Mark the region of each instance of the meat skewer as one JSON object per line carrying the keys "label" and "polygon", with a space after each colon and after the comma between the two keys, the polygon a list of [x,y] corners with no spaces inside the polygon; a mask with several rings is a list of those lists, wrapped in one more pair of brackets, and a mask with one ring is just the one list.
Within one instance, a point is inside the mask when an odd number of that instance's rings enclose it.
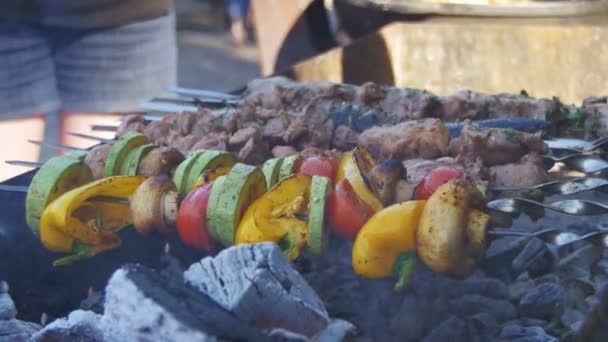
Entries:
{"label": "meat skewer", "polygon": [[[608,231],[603,229],[597,229],[596,231],[582,235],[577,234],[563,229],[552,228],[540,230],[535,232],[523,231],[511,229],[503,229],[496,228],[488,230],[488,235],[493,236],[518,236],[531,238],[536,237],[548,243],[561,247],[575,243],[580,241],[584,241],[594,239],[598,239],[608,248]],[[26,194],[28,190],[28,186],[8,185],[4,185],[0,184],[0,191],[21,192]],[[111,203],[118,203],[128,205],[129,201],[127,200],[104,196],[97,196],[93,200]]]}

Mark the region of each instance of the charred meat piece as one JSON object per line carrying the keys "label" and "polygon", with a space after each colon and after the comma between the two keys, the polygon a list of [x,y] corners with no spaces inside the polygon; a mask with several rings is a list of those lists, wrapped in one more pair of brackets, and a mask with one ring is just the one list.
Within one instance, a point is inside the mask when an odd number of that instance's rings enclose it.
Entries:
{"label": "charred meat piece", "polygon": [[215,150],[219,150],[223,151],[227,149],[228,136],[225,132],[221,131],[216,131],[214,132],[210,132],[206,134],[196,143],[191,147],[191,150],[198,150],[202,149]]}
{"label": "charred meat piece", "polygon": [[132,131],[143,133],[146,127],[146,121],[142,115],[136,114],[132,114],[124,117],[116,131],[116,138],[119,138],[127,132]]}
{"label": "charred meat piece", "polygon": [[381,103],[382,110],[400,121],[407,120],[438,116],[438,112],[441,108],[441,104],[438,97],[428,92],[416,89],[402,88],[391,88]]}
{"label": "charred meat piece", "polygon": [[273,157],[279,158],[283,158],[288,156],[297,154],[298,152],[294,147],[287,145],[278,145],[273,148],[272,149],[272,153]]}
{"label": "charred meat piece", "polygon": [[455,159],[450,157],[444,157],[433,160],[415,159],[410,159],[403,162],[403,165],[406,171],[407,179],[409,183],[416,185],[427,175],[434,169],[441,166],[452,167],[463,171],[466,175],[465,171],[464,166]]}
{"label": "charred meat piece", "polygon": [[151,122],[145,127],[144,133],[148,138],[148,139],[156,144],[160,145],[164,145],[167,141],[167,137],[168,137],[171,130],[171,123],[164,120],[156,120]]}
{"label": "charred meat piece", "polygon": [[537,153],[542,153],[546,148],[540,134],[531,134],[509,129],[495,129],[479,130],[473,125],[471,121],[467,121],[462,130],[461,137],[453,140],[450,144],[450,152],[454,155],[460,155],[465,158],[470,155],[473,159],[479,157],[486,166],[491,166],[516,162],[525,155],[532,152]]}
{"label": "charred meat piece", "polygon": [[406,179],[406,171],[403,165],[398,160],[390,159],[381,162],[372,168],[369,174],[369,180],[371,186],[384,206],[387,206],[394,203],[399,181]]}
{"label": "charred meat piece", "polygon": [[559,111],[559,105],[558,100],[540,99],[532,98],[525,95],[503,94],[494,95],[495,101],[490,102],[489,113],[491,118],[502,117],[525,117],[533,119],[547,120],[551,121]]}
{"label": "charred meat piece", "polygon": [[183,112],[178,114],[176,119],[174,128],[180,135],[185,136],[191,133],[192,129],[198,118],[198,113],[192,112]]}
{"label": "charred meat piece", "polygon": [[440,99],[442,107],[441,112],[442,113],[441,117],[446,121],[453,121],[467,119],[472,119],[476,120],[486,118],[491,104],[495,99],[494,97],[468,90],[463,90],[447,96],[443,97]]}
{"label": "charred meat piece", "polygon": [[[494,166],[489,168],[489,181],[490,185],[500,187],[521,187],[532,186],[546,182],[551,180],[544,168],[542,160],[540,156],[536,154],[528,154],[515,163]],[[522,194],[514,192],[503,192],[500,196],[521,196]],[[522,195],[536,196],[539,194],[533,193]]]}
{"label": "charred meat piece", "polygon": [[107,144],[101,144],[92,148],[87,154],[84,161],[87,166],[91,169],[94,179],[99,179],[103,177],[103,172],[108,153],[113,145]]}
{"label": "charred meat piece", "polygon": [[447,154],[449,141],[448,131],[440,120],[431,118],[419,120],[408,121],[392,126],[387,126],[375,127],[367,130],[358,136],[358,143],[364,147],[377,159],[394,159],[403,160],[411,158],[417,158],[430,159],[440,157]]}
{"label": "charred meat piece", "polygon": [[345,125],[342,125],[337,127],[334,133],[333,142],[333,147],[341,150],[347,150],[351,149],[356,146],[358,138],[358,134],[353,130]]}
{"label": "charred meat piece", "polygon": [[289,121],[286,116],[279,116],[269,120],[264,127],[263,134],[264,138],[272,145],[284,143],[283,134],[284,132],[289,125]]}
{"label": "charred meat piece", "polygon": [[183,154],[178,151],[177,149],[169,147],[162,147],[158,148],[155,148],[142,158],[138,166],[138,175],[149,177],[163,174],[172,175],[179,164],[185,159]]}
{"label": "charred meat piece", "polygon": [[354,102],[360,105],[371,105],[376,104],[385,98],[387,89],[375,83],[371,82],[366,82],[357,89],[355,96]]}

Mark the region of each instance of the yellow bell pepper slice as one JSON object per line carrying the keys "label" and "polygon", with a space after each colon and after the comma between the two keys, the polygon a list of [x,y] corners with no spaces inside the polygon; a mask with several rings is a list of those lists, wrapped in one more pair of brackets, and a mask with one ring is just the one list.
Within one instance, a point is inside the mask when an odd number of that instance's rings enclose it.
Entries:
{"label": "yellow bell pepper slice", "polygon": [[219,177],[228,174],[232,168],[232,166],[228,167],[229,166],[220,167],[211,169],[206,171],[198,177],[195,180],[192,187],[193,189],[197,187],[213,181]]}
{"label": "yellow bell pepper slice", "polygon": [[378,212],[383,208],[383,204],[381,202],[368,185],[366,181],[366,178],[369,172],[377,163],[367,151],[361,147],[357,147],[353,150],[346,153],[340,163],[335,181],[337,182],[345,178],[350,182],[354,190],[363,202],[364,202],[372,208],[373,212]]}
{"label": "yellow bell pepper slice", "polygon": [[402,253],[416,251],[416,230],[426,201],[409,201],[392,205],[378,212],[366,223],[358,234],[353,245],[352,262],[355,273],[368,278],[381,278],[390,276],[393,272],[398,258]]}
{"label": "yellow bell pepper slice", "polygon": [[[101,179],[68,191],[49,204],[42,214],[40,222],[40,235],[41,241],[46,248],[52,252],[71,253],[78,254],[83,257],[90,257],[102,251],[118,247],[120,242],[116,232],[132,223],[131,216],[128,203],[119,203],[120,199],[125,201],[146,178],[142,176],[116,176]],[[70,262],[79,258],[71,258]],[[102,197],[111,198],[111,201]]]}
{"label": "yellow bell pepper slice", "polygon": [[307,233],[307,221],[305,217],[308,213],[308,208],[310,195],[311,177],[303,174],[294,174],[284,179],[269,191],[256,200],[246,211],[237,229],[235,240],[236,244],[265,242],[265,241],[278,243],[283,249],[289,259],[293,260],[298,257],[301,249],[306,243]]}

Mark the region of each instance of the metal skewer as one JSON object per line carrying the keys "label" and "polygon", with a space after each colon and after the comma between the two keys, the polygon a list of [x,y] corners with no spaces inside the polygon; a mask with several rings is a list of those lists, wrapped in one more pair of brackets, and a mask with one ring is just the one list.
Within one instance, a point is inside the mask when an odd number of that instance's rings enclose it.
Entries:
{"label": "metal skewer", "polygon": [[5,163],[10,165],[19,166],[29,167],[36,168],[42,166],[42,163],[36,162],[23,161],[15,160],[6,160]]}
{"label": "metal skewer", "polygon": [[86,151],[86,149],[60,144],[51,144],[36,140],[26,140],[30,143],[40,146],[45,146],[54,149],[60,150],[81,151]]}
{"label": "metal skewer", "polygon": [[113,144],[117,141],[116,140],[103,138],[95,136],[80,133],[74,132],[67,132],[67,134],[72,136],[95,141],[109,144]]}
{"label": "metal skewer", "polygon": [[608,213],[608,205],[599,202],[577,199],[561,200],[548,204],[524,198],[505,198],[491,201],[486,204],[486,208],[505,213],[518,215],[523,213],[528,214],[544,209],[548,209],[559,213],[579,216],[598,215]]}
{"label": "metal skewer", "polygon": [[561,229],[552,228],[548,229],[545,229],[534,232],[530,232],[518,230],[506,229],[492,229],[488,230],[488,235],[491,236],[501,237],[508,236],[516,236],[530,238],[538,238],[546,243],[548,243],[560,247],[573,244],[582,241],[589,241],[594,240],[599,242],[603,247],[608,247],[608,230],[599,230],[585,234],[579,234]]}
{"label": "metal skewer", "polygon": [[204,98],[211,98],[233,100],[239,100],[242,96],[213,91],[197,89],[188,88],[176,86],[171,86],[168,90],[179,95],[191,97]]}
{"label": "metal skewer", "polygon": [[570,169],[571,169],[585,173],[591,173],[599,171],[604,169],[608,169],[608,162],[598,157],[592,156],[585,153],[580,153],[562,157],[555,157],[548,155],[543,155],[542,158],[546,169],[551,169],[557,162],[562,163]]}
{"label": "metal skewer", "polygon": [[569,180],[553,181],[532,186],[516,187],[488,187],[488,190],[500,192],[505,191],[539,190],[548,193],[562,195],[571,195],[586,191],[603,190],[608,186],[608,179],[597,177],[583,177]]}

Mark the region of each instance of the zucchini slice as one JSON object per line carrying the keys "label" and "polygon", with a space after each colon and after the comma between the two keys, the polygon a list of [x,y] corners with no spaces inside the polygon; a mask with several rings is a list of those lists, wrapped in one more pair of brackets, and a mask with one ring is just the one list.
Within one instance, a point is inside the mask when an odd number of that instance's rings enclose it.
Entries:
{"label": "zucchini slice", "polygon": [[220,151],[207,151],[197,157],[190,169],[186,177],[187,181],[184,190],[185,193],[189,193],[194,187],[199,177],[206,174],[208,179],[204,179],[204,181],[210,181],[214,180],[219,176],[228,174],[229,172],[237,162],[236,158],[233,154]]}
{"label": "zucchini slice", "polygon": [[139,164],[142,158],[155,148],[159,148],[153,144],[146,144],[137,147],[129,152],[125,161],[121,166],[119,175],[136,176]]}
{"label": "zucchini slice", "polygon": [[331,187],[331,181],[328,177],[313,176],[311,185],[309,207],[307,244],[309,249],[314,255],[319,255],[323,254],[327,244],[329,233],[324,224],[325,222],[325,209],[326,203]]}
{"label": "zucchini slice", "polygon": [[210,233],[213,239],[225,246],[229,246],[234,245],[235,233],[240,220],[244,212],[251,203],[266,192],[266,184],[262,171],[258,168],[244,164],[237,163],[227,175],[216,179],[210,195],[207,212],[207,221]]}
{"label": "zucchini slice", "polygon": [[180,163],[176,169],[173,178],[173,180],[177,188],[178,194],[185,196],[188,192],[187,187],[189,178],[188,177],[191,169],[196,162],[199,156],[206,152],[205,150],[198,150],[196,151],[192,151],[183,162]]}
{"label": "zucchini slice", "polygon": [[36,236],[39,236],[40,217],[49,203],[66,192],[72,189],[93,181],[92,173],[88,166],[81,160],[66,156],[58,156],[49,159],[39,170],[32,179],[26,198],[25,210],[26,214],[26,222],[28,226]]}
{"label": "zucchini slice", "polygon": [[279,176],[278,177],[278,181],[279,181],[289,176],[294,173],[296,167],[301,160],[302,158],[298,155],[293,155],[285,158],[283,160],[280,166]]}
{"label": "zucchini slice", "polygon": [[143,145],[150,143],[148,139],[145,135],[135,132],[128,132],[120,137],[118,141],[113,145],[109,152],[104,168],[103,176],[108,177],[117,175],[121,172],[122,165],[130,152],[137,147]]}
{"label": "zucchini slice", "polygon": [[283,161],[283,158],[274,158],[267,161],[263,164],[262,170],[264,174],[266,181],[267,188],[270,189],[277,183],[279,179],[279,175]]}

